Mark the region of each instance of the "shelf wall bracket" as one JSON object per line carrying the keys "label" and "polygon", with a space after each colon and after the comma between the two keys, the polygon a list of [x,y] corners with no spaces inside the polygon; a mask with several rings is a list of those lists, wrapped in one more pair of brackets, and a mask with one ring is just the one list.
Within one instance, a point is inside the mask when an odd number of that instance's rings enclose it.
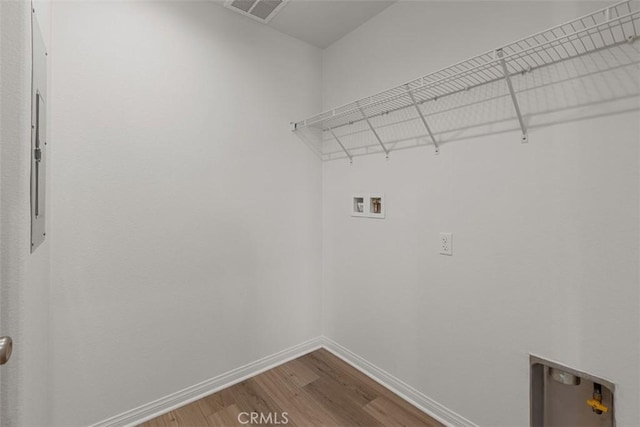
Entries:
{"label": "shelf wall bracket", "polygon": [[498,49],[495,51],[497,59],[499,57],[503,71],[505,80],[507,84],[510,94],[520,126],[522,131],[521,143],[528,143],[528,135],[525,123],[524,122],[518,102],[507,66],[506,62],[504,58],[504,54],[502,49]]}
{"label": "shelf wall bracket", "polygon": [[353,163],[353,159],[352,156],[334,132],[332,128],[329,128],[328,130],[344,152],[348,158],[350,163]]}
{"label": "shelf wall bracket", "polygon": [[435,155],[439,154],[439,146],[422,112],[417,103],[413,94],[407,85],[405,86],[406,90],[425,128],[433,143],[435,147]]}
{"label": "shelf wall bracket", "polygon": [[380,137],[371,123],[368,116],[364,113],[364,110],[360,107],[358,107],[359,110],[367,124],[370,129],[374,135],[379,144],[382,148],[384,152],[387,159],[389,158],[389,151],[386,147],[382,141]]}

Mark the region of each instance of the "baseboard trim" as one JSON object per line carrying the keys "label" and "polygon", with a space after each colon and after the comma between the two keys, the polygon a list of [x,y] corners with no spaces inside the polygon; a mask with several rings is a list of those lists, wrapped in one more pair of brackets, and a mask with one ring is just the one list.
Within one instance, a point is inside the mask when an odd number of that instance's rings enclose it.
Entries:
{"label": "baseboard trim", "polygon": [[190,403],[206,396],[233,385],[308,353],[316,350],[322,347],[323,337],[318,337],[297,345],[258,360],[177,392],[92,425],[91,427],[111,427],[132,426],[150,420],[167,412]]}
{"label": "baseboard trim", "polygon": [[323,336],[322,343],[324,348],[353,367],[388,389],[392,391],[424,412],[433,418],[450,427],[478,427],[476,424],[440,404],[394,376],[361,357],[329,338]]}
{"label": "baseboard trim", "polygon": [[89,427],[113,427],[134,426],[238,383],[317,349],[324,348],[356,369],[395,393],[433,418],[450,427],[479,427],[472,422],[435,401],[399,379],[329,338],[325,337],[317,337],[202,382],[92,425]]}

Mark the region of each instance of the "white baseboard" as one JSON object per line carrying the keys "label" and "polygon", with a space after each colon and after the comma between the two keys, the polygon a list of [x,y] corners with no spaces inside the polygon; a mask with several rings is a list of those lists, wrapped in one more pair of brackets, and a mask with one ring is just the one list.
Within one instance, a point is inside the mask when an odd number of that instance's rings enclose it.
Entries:
{"label": "white baseboard", "polygon": [[426,396],[424,394],[327,337],[318,337],[263,358],[167,396],[94,424],[89,427],[111,427],[134,426],[245,380],[322,347],[412,404],[433,418],[450,427],[478,427],[477,425]]}
{"label": "white baseboard", "polygon": [[409,385],[392,375],[359,356],[327,337],[322,338],[323,347],[347,363],[412,404],[433,418],[450,427],[478,427],[476,424],[438,403]]}
{"label": "white baseboard", "polygon": [[92,425],[91,427],[110,427],[133,426],[156,417],[206,396],[233,385],[322,347],[322,338],[318,337],[263,358],[200,383],[123,413]]}

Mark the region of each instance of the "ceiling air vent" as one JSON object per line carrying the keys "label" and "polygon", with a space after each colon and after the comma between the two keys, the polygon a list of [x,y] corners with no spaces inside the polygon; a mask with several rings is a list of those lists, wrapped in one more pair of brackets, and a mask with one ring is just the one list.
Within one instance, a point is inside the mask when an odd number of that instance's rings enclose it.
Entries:
{"label": "ceiling air vent", "polygon": [[226,7],[251,18],[264,23],[268,23],[282,8],[288,0],[228,0],[224,3]]}

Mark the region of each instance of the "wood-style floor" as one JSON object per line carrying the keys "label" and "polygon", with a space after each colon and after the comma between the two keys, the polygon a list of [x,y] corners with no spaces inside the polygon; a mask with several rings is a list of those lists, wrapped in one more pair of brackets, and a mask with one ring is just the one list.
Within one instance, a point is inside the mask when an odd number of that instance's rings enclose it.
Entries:
{"label": "wood-style floor", "polygon": [[[145,427],[251,426],[256,425],[319,426],[413,426],[441,427],[441,424],[324,349],[320,349],[216,393],[142,424]],[[252,413],[256,414],[251,420]]]}

